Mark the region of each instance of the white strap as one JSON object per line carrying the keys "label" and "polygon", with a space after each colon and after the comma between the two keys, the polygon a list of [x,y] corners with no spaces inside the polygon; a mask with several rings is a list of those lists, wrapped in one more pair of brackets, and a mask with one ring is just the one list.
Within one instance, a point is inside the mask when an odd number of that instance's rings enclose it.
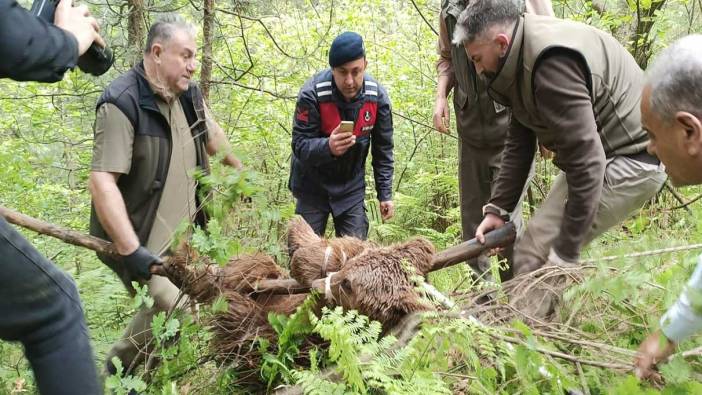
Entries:
{"label": "white strap", "polygon": [[330,285],[331,279],[334,274],[336,274],[336,272],[330,272],[325,279],[325,298],[328,303],[336,303],[336,301],[331,291]]}
{"label": "white strap", "polygon": [[331,255],[333,251],[331,246],[327,246],[325,251],[322,269],[322,273],[321,271],[322,276],[326,276],[327,274],[326,272],[329,258]]}

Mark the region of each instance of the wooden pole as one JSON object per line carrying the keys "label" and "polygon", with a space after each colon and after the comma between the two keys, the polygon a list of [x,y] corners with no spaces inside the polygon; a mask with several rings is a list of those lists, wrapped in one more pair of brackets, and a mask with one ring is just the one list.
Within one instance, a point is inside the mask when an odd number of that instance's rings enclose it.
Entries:
{"label": "wooden pole", "polygon": [[112,244],[105,240],[48,223],[9,209],[0,205],[0,213],[8,222],[34,231],[38,233],[54,237],[73,245],[87,248],[96,252],[111,255],[118,255]]}
{"label": "wooden pole", "polygon": [[516,231],[513,223],[509,222],[507,224],[485,235],[485,244],[481,244],[474,238],[435,254],[433,258],[431,271],[442,269],[481,255],[484,251],[495,248],[504,247],[512,243],[516,236]]}
{"label": "wooden pole", "polygon": [[[105,240],[48,223],[0,206],[0,214],[10,223],[32,230],[41,234],[52,236],[70,244],[83,247],[101,253],[116,256],[118,255],[112,244]],[[507,246],[514,241],[516,233],[514,225],[510,222],[498,229],[486,234],[486,244],[480,244],[476,239],[472,239],[438,253],[434,255],[431,271],[439,270],[478,256],[486,250]],[[272,279],[258,281],[254,292],[260,293],[269,292],[275,294],[292,294],[309,292],[309,287],[303,286],[293,279]],[[168,267],[154,267],[151,273],[168,276]]]}

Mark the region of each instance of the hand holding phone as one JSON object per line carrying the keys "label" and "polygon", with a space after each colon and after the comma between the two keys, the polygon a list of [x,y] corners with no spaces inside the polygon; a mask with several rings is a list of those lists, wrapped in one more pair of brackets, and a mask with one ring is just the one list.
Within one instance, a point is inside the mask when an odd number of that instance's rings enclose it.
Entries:
{"label": "hand holding phone", "polygon": [[354,126],[354,122],[352,121],[341,121],[339,128],[341,132],[348,132],[352,133],[353,131]]}
{"label": "hand holding phone", "polygon": [[350,121],[342,121],[332,132],[329,138],[329,145],[332,155],[337,156],[343,155],[349,148],[355,144],[355,137],[353,133],[354,122]]}

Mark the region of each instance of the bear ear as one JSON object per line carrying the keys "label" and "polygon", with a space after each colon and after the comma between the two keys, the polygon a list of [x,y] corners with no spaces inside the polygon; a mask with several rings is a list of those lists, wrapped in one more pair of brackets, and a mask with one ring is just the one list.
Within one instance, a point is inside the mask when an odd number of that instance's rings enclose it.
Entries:
{"label": "bear ear", "polygon": [[309,246],[320,242],[321,238],[315,234],[313,230],[307,222],[300,216],[295,216],[288,222],[287,237],[288,253],[291,257],[298,248]]}
{"label": "bear ear", "polygon": [[432,265],[432,261],[435,251],[433,244],[429,241],[423,238],[416,238],[406,242],[405,247],[412,257],[411,261],[417,270],[421,275],[426,276],[431,271]]}

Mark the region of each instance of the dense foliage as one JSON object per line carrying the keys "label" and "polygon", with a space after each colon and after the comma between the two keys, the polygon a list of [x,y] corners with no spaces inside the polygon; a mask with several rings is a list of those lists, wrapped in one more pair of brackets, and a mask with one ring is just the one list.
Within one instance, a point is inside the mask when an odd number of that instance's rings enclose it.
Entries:
{"label": "dense foliage", "polygon": [[[359,31],[365,38],[371,74],[385,85],[393,102],[396,164],[394,189],[397,217],[383,224],[375,204],[370,204],[371,238],[385,244],[415,235],[425,235],[440,249],[460,241],[455,129],[450,136],[438,134],[430,127],[434,101],[438,0],[359,0],[198,1],[95,1],[90,4],[118,58],[114,69],[100,79],[73,72],[56,85],[0,81],[0,204],[53,223],[86,232],[91,202],[85,185],[90,167],[95,102],[104,86],[129,67],[139,50],[144,25],[165,11],[178,11],[197,24],[203,23],[203,8],[214,7],[212,37],[198,37],[199,44],[212,43],[209,105],[247,168],[243,174],[218,167],[206,181],[220,192],[211,212],[215,220],[206,232],[196,232],[193,246],[219,261],[243,251],[263,250],[285,262],[281,239],[285,221],[293,215],[294,203],[287,186],[290,152],[291,121],[297,90],[310,75],[326,65],[327,48],[335,35],[345,30]],[[378,336],[380,327],[353,312],[327,311],[320,317],[313,316],[308,303],[292,317],[268,317],[281,340],[274,352],[265,353],[260,374],[270,391],[280,385],[298,385],[309,393],[563,393],[567,389],[589,387],[589,393],[654,393],[658,390],[636,380],[631,373],[560,359],[542,350],[561,351],[591,361],[600,359],[582,349],[564,347],[517,322],[506,328],[488,328],[473,321],[445,315],[429,316],[420,332],[410,340]],[[561,312],[586,340],[632,350],[657,324],[658,316],[674,301],[696,262],[694,250],[639,258],[624,258],[602,264],[590,279],[566,293],[567,307]],[[247,392],[252,389],[240,386],[236,366],[218,364],[208,353],[209,334],[199,320],[223,307],[219,302],[196,315],[162,313],[152,322],[162,361],[158,369],[126,378],[109,377],[105,385],[120,394],[131,388],[158,394]],[[652,54],[676,38],[699,29],[700,0],[556,0],[556,16],[582,21],[612,32],[645,67]],[[27,232],[27,237],[45,255],[69,272],[78,284],[99,365],[140,303],[150,302],[143,292],[133,302],[115,275],[88,251]],[[692,243],[702,237],[702,209],[697,203],[683,209],[667,189],[633,218],[594,242],[582,256],[587,259]],[[3,341],[0,345],[0,393],[34,392],[32,375],[18,346]],[[661,368],[667,384],[662,393],[701,393],[699,353],[678,357]],[[473,289],[467,267],[459,266],[430,275],[430,281],[447,294],[458,295]],[[540,159],[525,207],[526,216],[538,205],[556,172],[548,160]],[[301,337],[313,334],[326,340],[330,347],[311,350],[301,361],[298,348]],[[371,171],[367,173],[367,201],[375,202]],[[685,201],[695,197],[699,188],[680,190]],[[680,350],[693,349],[699,337],[682,344]],[[611,276],[610,265],[622,275]],[[274,350],[262,342],[261,350]]]}

